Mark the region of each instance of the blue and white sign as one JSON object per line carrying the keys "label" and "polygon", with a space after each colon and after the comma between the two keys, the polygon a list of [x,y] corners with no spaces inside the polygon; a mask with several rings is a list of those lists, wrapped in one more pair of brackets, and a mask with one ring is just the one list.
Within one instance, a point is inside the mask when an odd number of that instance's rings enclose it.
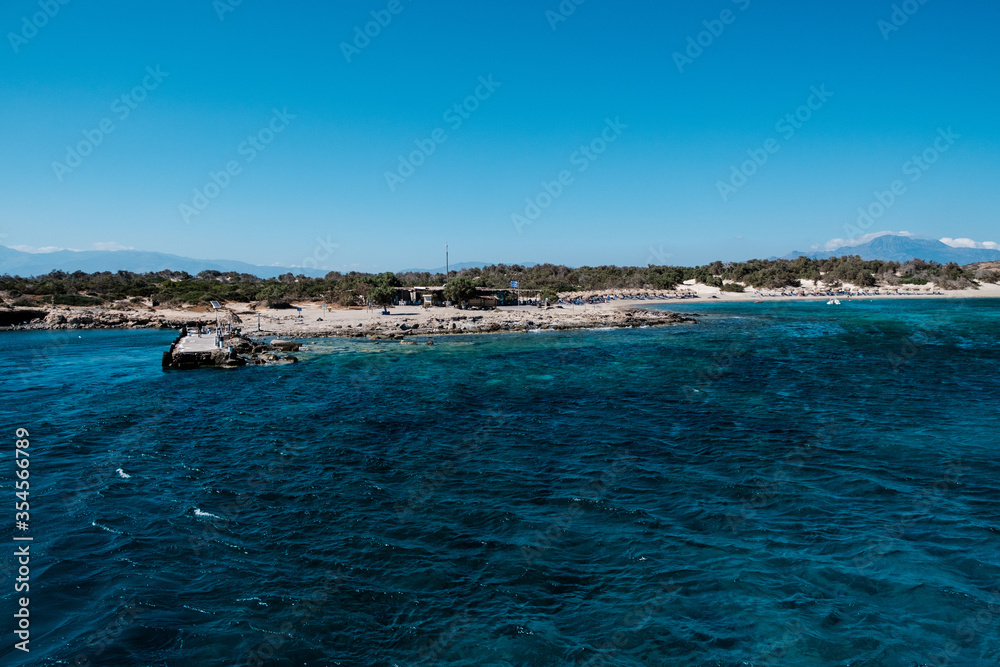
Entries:
{"label": "blue and white sign", "polygon": [[519,287],[519,281],[515,280],[511,280],[510,283],[511,288],[516,289]]}

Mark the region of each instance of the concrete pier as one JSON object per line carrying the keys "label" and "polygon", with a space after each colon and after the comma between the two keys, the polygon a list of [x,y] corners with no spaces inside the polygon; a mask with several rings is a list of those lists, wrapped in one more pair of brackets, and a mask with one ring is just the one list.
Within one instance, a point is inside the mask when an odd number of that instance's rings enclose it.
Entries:
{"label": "concrete pier", "polygon": [[174,349],[178,353],[192,353],[205,352],[210,353],[217,348],[215,334],[202,334],[204,335],[193,334],[189,332],[187,336],[179,338]]}
{"label": "concrete pier", "polygon": [[287,341],[275,340],[270,344],[259,341],[254,341],[241,335],[231,335],[226,337],[219,347],[215,333],[199,335],[188,331],[188,335],[180,336],[172,342],[169,350],[163,353],[162,366],[164,370],[180,370],[200,368],[231,368],[249,365],[258,365],[272,363],[295,363],[297,358],[290,355],[284,356],[277,355],[278,350],[286,352],[297,350],[301,344]]}

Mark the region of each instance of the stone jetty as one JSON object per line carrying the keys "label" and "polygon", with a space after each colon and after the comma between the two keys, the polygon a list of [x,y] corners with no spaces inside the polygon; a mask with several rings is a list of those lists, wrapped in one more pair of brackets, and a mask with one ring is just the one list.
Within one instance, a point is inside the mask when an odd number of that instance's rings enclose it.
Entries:
{"label": "stone jetty", "polygon": [[230,336],[219,345],[214,334],[202,334],[192,333],[182,329],[181,334],[171,345],[168,351],[163,353],[162,366],[164,370],[186,370],[200,368],[235,368],[243,366],[282,363],[296,363],[299,359],[290,355],[280,356],[276,351],[294,351],[299,349],[300,344],[276,339],[270,344],[260,341],[255,341],[241,335]]}

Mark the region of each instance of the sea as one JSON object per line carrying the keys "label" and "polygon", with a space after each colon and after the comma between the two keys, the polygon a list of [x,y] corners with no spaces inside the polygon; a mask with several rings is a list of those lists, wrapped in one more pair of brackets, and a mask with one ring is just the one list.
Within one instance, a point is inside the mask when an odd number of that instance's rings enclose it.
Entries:
{"label": "sea", "polygon": [[983,666],[1000,664],[1000,374],[1000,299],[901,299],[845,302],[681,303],[661,307],[694,315],[698,323],[666,327],[443,337],[415,346],[331,338],[305,340],[297,364],[227,370],[161,371],[160,361],[175,332],[103,330],[0,333],[1,420],[6,437],[0,480],[6,545],[0,563],[2,665],[442,665]]}

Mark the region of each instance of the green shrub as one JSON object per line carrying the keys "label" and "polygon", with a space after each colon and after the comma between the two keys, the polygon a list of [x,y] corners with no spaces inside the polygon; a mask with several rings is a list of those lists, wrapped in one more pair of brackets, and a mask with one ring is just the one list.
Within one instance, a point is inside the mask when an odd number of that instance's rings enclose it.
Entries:
{"label": "green shrub", "polygon": [[975,279],[982,283],[997,283],[1000,278],[1000,272],[992,271],[985,269],[980,269],[975,274]]}
{"label": "green shrub", "polygon": [[396,295],[395,288],[386,283],[379,283],[372,288],[368,294],[368,298],[371,302],[384,308],[391,306],[394,302]]}
{"label": "green shrub", "polygon": [[454,303],[464,303],[470,299],[475,298],[478,294],[474,281],[467,277],[462,276],[453,279],[446,284],[444,290],[444,295],[446,299]]}
{"label": "green shrub", "polygon": [[11,305],[17,307],[36,307],[40,305],[39,302],[31,298],[22,296],[14,300]]}
{"label": "green shrub", "polygon": [[726,283],[721,286],[721,291],[726,292],[742,293],[746,290],[743,285],[734,283]]}
{"label": "green shrub", "polygon": [[100,298],[85,296],[77,294],[58,294],[53,297],[53,301],[56,305],[75,306],[95,306],[104,304],[104,300]]}

